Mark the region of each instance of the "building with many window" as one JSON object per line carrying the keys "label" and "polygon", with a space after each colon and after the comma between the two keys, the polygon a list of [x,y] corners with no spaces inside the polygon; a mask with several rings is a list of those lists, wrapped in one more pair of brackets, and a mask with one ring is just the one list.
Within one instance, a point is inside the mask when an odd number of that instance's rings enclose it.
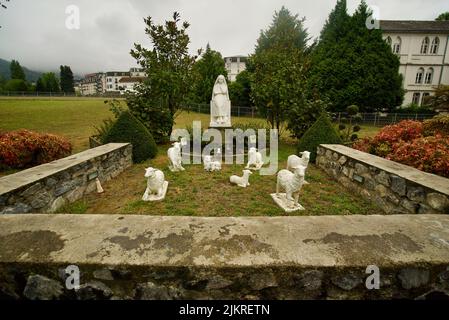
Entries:
{"label": "building with many window", "polygon": [[403,84],[405,91],[405,95],[403,105],[416,104],[421,106],[426,96],[432,95],[435,87],[442,84],[449,85],[449,52],[448,48],[449,34],[449,21],[410,21],[388,20],[381,20],[380,25],[385,41],[390,44],[393,52],[399,56],[400,62],[400,67],[399,71],[403,77]]}
{"label": "building with many window", "polygon": [[246,65],[247,57],[243,56],[233,56],[231,57],[225,57],[224,59],[225,63],[225,67],[227,71],[229,81],[235,81],[238,74],[246,69]]}
{"label": "building with many window", "polygon": [[99,72],[86,75],[80,82],[80,95],[99,95],[107,93],[122,93],[127,90],[132,91],[135,84],[141,82],[145,75],[144,70],[139,68],[131,68],[128,72],[121,71]]}

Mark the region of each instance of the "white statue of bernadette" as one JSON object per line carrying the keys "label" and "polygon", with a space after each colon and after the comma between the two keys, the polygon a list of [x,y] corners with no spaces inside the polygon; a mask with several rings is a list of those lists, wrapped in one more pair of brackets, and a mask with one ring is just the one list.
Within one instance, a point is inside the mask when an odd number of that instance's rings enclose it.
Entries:
{"label": "white statue of bernadette", "polygon": [[223,75],[219,75],[216,80],[213,88],[212,97],[210,104],[210,108],[211,118],[210,127],[231,127],[231,101],[230,103],[228,88],[225,77]]}

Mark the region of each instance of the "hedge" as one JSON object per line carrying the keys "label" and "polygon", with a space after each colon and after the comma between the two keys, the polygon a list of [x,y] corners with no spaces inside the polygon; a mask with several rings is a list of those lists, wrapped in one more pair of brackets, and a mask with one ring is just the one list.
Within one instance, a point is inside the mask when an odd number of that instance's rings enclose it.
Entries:
{"label": "hedge", "polygon": [[342,140],[339,136],[329,118],[326,114],[322,114],[317,120],[304,134],[299,141],[298,148],[298,152],[307,151],[311,152],[310,160],[315,163],[317,147],[321,144],[343,144]]}
{"label": "hedge", "polygon": [[120,115],[102,141],[103,143],[120,142],[128,142],[132,144],[133,148],[133,162],[138,163],[142,162],[150,158],[154,158],[157,153],[157,146],[149,130],[137,119],[128,111],[124,111]]}

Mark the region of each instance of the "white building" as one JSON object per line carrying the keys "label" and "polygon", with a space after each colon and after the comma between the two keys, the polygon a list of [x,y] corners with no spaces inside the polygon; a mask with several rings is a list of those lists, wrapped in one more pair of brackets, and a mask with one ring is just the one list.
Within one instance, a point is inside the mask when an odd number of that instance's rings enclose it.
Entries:
{"label": "white building", "polygon": [[119,88],[120,94],[124,94],[127,92],[134,93],[136,92],[135,87],[137,84],[142,83],[145,79],[145,77],[132,76],[130,77],[122,77],[119,82]]}
{"label": "white building", "polygon": [[246,69],[246,65],[247,57],[243,56],[233,56],[231,57],[225,57],[224,59],[225,63],[225,67],[227,71],[229,81],[235,81],[238,74]]}
{"label": "white building", "polygon": [[103,73],[94,73],[90,74],[87,74],[80,82],[80,94],[84,96],[95,95],[104,93],[105,81],[105,74]]}
{"label": "white building", "polygon": [[441,84],[449,85],[449,52],[448,48],[449,34],[449,21],[410,21],[380,20],[380,26],[383,32],[383,38],[391,45],[392,51],[400,57],[400,67],[399,71],[402,75],[405,94],[403,105],[408,105],[411,103],[421,105],[424,97],[432,94],[435,87]]}
{"label": "white building", "polygon": [[120,91],[119,84],[120,80],[124,77],[128,77],[130,76],[130,72],[125,72],[113,71],[111,72],[106,72],[105,77],[106,77],[106,81],[105,92],[118,92]]}

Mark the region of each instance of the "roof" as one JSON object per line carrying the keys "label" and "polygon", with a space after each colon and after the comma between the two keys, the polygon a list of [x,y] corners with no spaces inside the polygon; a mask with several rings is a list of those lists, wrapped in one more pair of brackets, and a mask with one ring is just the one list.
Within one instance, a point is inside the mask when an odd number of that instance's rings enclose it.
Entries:
{"label": "roof", "polygon": [[396,32],[409,33],[427,33],[431,32],[436,33],[445,33],[449,34],[449,21],[428,21],[406,20],[380,20],[380,28],[384,31]]}
{"label": "roof", "polygon": [[141,82],[145,80],[145,77],[124,77],[119,80],[119,83],[130,83]]}

